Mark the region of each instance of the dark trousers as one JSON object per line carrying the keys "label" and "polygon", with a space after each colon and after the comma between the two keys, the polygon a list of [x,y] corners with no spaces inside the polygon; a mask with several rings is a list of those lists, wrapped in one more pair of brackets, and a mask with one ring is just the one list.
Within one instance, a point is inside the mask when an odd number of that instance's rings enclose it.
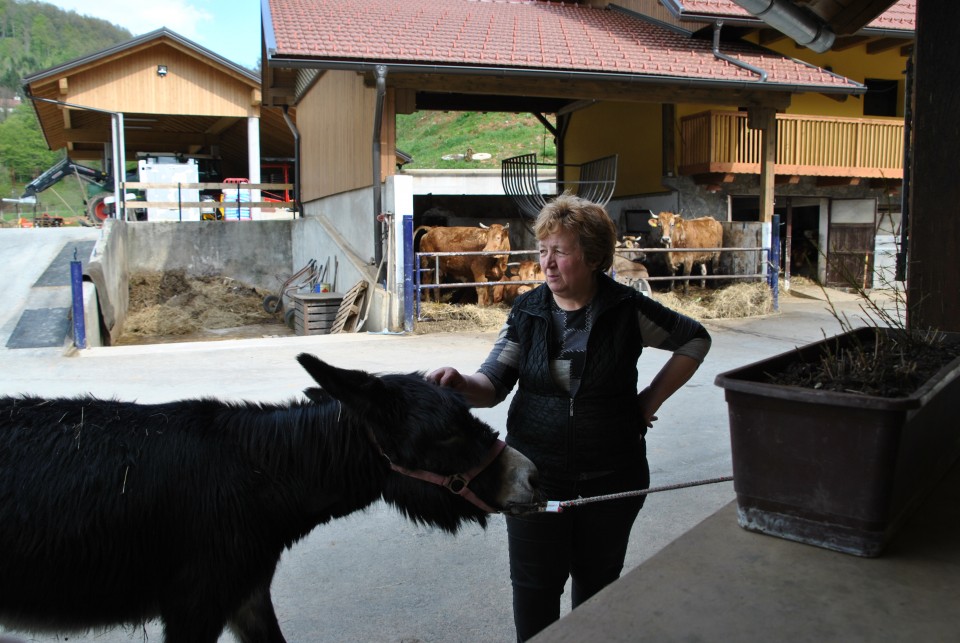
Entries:
{"label": "dark trousers", "polygon": [[[513,597],[514,618],[518,641],[526,641],[560,617],[560,601],[568,575],[572,580],[572,608],[576,607],[619,577],[622,570],[631,528],[643,504],[645,495],[628,498],[599,502],[568,508],[560,513],[533,514],[528,516],[506,516]],[[634,469],[584,481],[563,481],[541,474],[540,483],[541,489],[549,500],[565,500],[581,497],[589,497],[645,488],[649,487],[649,473],[645,462]]]}

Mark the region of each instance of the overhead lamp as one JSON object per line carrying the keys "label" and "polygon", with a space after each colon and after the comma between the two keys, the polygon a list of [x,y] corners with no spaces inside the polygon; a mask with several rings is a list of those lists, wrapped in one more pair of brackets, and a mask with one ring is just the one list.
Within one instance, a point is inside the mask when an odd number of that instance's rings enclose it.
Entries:
{"label": "overhead lamp", "polygon": [[157,70],[156,72],[158,76],[162,78],[166,76],[168,73],[167,65],[159,64],[157,66]]}

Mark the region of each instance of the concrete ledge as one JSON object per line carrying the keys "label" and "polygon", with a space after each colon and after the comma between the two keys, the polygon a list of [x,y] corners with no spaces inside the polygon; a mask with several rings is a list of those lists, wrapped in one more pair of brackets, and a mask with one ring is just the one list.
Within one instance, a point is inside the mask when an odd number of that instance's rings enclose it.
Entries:
{"label": "concrete ledge", "polygon": [[732,502],[534,639],[539,642],[626,641],[783,641],[820,643],[824,641],[939,641],[956,640],[960,622],[955,602],[960,594],[960,463],[949,472],[879,558],[862,558],[746,531],[737,525],[736,502]]}

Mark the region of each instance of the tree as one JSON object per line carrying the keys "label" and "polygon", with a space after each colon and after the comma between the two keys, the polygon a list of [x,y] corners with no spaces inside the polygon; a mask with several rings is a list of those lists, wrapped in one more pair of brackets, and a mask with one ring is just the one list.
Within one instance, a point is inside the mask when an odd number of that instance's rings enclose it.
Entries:
{"label": "tree", "polygon": [[0,126],[0,165],[4,166],[20,180],[29,180],[53,164],[62,157],[60,153],[48,150],[31,104],[23,102]]}

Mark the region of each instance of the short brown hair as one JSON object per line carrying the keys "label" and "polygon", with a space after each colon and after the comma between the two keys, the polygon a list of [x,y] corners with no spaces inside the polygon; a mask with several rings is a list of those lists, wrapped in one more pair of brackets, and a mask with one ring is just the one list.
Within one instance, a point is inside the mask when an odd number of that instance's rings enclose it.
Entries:
{"label": "short brown hair", "polygon": [[606,271],[612,264],[616,241],[616,228],[605,209],[599,205],[568,192],[564,192],[542,208],[534,224],[534,232],[538,241],[563,229],[577,234],[586,262],[597,264],[599,270]]}

